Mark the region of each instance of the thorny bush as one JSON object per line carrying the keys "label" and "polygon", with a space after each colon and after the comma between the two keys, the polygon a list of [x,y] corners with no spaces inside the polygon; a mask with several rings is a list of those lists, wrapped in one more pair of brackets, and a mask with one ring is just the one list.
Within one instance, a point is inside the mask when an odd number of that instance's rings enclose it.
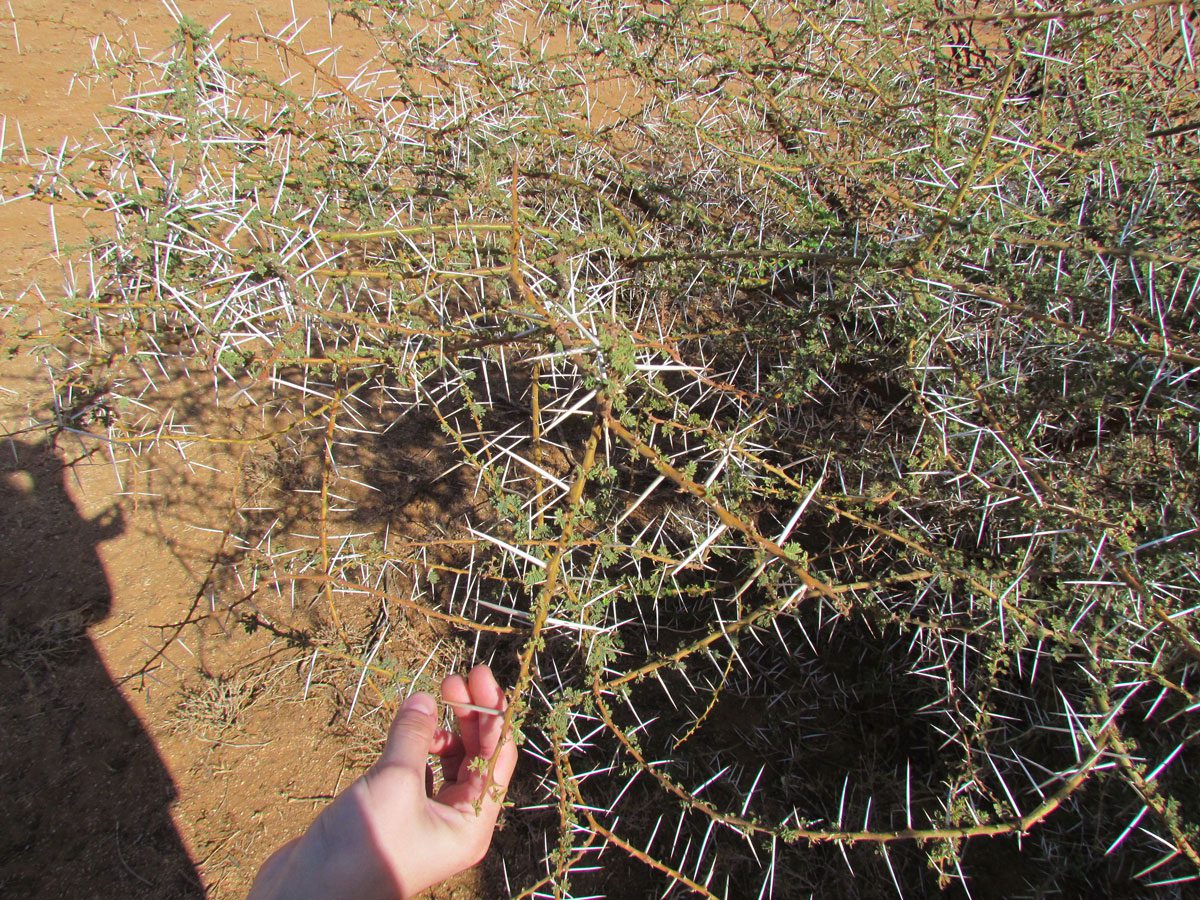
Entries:
{"label": "thorny bush", "polygon": [[[93,143],[25,157],[25,194],[108,211],[115,227],[70,268],[74,327],[52,360],[63,428],[94,435],[127,456],[225,441],[243,454],[242,486],[222,551],[223,602],[273,622],[310,603],[329,626],[306,653],[338,660],[353,700],[373,709],[464,654],[494,660],[514,684],[509,719],[524,737],[523,777],[500,849],[513,895],[900,896],[1184,896],[1199,875],[1197,552],[1198,433],[1197,86],[1190,4],[810,3],[419,1],[407,4],[334,2],[330,17],[374,49],[355,71],[319,39],[323,21],[273,34],[220,35],[181,17],[177,43],[160,57],[101,43],[95,76],[129,80],[128,97]],[[191,383],[225,409],[256,404],[259,430],[191,420],[183,400]],[[439,643],[420,666],[398,659],[388,630],[424,620]],[[351,628],[348,610],[367,601],[378,614],[364,631]]]}

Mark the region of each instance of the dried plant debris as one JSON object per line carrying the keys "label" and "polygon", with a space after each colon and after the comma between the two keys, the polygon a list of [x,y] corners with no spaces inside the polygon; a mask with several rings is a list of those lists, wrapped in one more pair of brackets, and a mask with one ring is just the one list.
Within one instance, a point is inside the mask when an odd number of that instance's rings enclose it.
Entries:
{"label": "dried plant debris", "polygon": [[221,743],[227,734],[234,732],[244,724],[244,715],[261,692],[263,677],[228,678],[216,676],[204,679],[204,683],[185,690],[170,720],[172,731],[190,734],[208,742]]}

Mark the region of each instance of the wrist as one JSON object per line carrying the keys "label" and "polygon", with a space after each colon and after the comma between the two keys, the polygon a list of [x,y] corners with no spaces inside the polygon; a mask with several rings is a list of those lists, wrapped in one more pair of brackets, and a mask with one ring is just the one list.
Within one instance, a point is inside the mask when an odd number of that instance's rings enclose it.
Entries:
{"label": "wrist", "polygon": [[246,900],[407,900],[413,895],[402,890],[392,876],[370,851],[362,852],[364,845],[351,838],[347,841],[332,840],[318,818],[316,826],[278,851],[264,864]]}

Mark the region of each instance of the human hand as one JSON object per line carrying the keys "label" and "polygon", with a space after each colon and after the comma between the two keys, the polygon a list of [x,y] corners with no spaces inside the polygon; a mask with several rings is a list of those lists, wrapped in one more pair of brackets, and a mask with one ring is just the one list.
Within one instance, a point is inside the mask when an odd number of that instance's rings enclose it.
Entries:
{"label": "human hand", "polygon": [[[322,898],[363,900],[407,898],[479,862],[488,850],[505,791],[516,763],[517,749],[510,735],[503,734],[503,716],[483,713],[456,704],[468,704],[503,711],[504,695],[488,667],[483,665],[474,667],[466,678],[453,674],[442,683],[443,700],[455,708],[459,734],[437,728],[435,700],[427,694],[416,693],[407,700],[393,721],[385,748],[374,766],[323,810],[305,834],[279,849],[262,867],[247,900]],[[432,794],[433,774],[427,763],[431,753],[440,757],[444,784]],[[487,764],[499,746],[493,782],[488,783]]]}

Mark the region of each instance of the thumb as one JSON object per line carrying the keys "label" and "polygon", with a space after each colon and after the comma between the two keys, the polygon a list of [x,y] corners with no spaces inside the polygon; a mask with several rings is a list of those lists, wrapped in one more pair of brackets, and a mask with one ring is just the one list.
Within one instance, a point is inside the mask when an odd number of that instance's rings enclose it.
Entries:
{"label": "thumb", "polygon": [[391,726],[387,742],[379,761],[382,765],[394,765],[424,773],[430,748],[436,729],[436,705],[434,699],[427,693],[414,693],[404,703]]}

